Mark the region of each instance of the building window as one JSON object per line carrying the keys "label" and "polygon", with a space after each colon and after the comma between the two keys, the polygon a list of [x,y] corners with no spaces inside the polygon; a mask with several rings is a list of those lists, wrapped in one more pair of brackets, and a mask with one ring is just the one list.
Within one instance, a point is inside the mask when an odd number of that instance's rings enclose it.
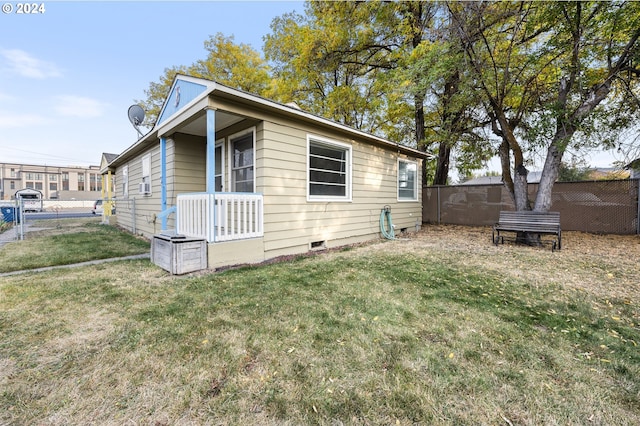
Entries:
{"label": "building window", "polygon": [[58,176],[56,175],[51,174],[50,176],[49,174],[49,181],[52,182],[57,182],[58,180]]}
{"label": "building window", "polygon": [[249,133],[245,133],[236,137],[231,137],[231,148],[233,157],[232,164],[232,187],[234,192],[254,192],[254,133],[253,128]]}
{"label": "building window", "polygon": [[17,175],[16,169],[12,168],[10,169],[11,177],[11,178],[15,178],[19,177]]}
{"label": "building window", "polygon": [[15,190],[16,189],[15,186],[15,181],[11,181],[10,184],[10,188],[11,190]]}
{"label": "building window", "polygon": [[68,191],[69,189],[69,174],[67,173],[62,173],[62,190]]}
{"label": "building window", "polygon": [[124,165],[122,168],[122,186],[123,198],[127,199],[128,197],[128,165]]}
{"label": "building window", "polygon": [[43,183],[41,182],[35,182],[35,189],[41,191],[43,190]]}
{"label": "building window", "polygon": [[417,163],[404,160],[398,160],[398,200],[403,201],[417,201]]}
{"label": "building window", "polygon": [[100,191],[102,190],[101,186],[101,180],[98,175],[94,173],[90,173],[90,191]]}
{"label": "building window", "polygon": [[52,191],[57,191],[57,183],[50,182],[49,186],[49,190]]}
{"label": "building window", "polygon": [[348,145],[313,137],[308,137],[308,200],[328,200],[349,201],[351,198],[351,166],[352,148]]}
{"label": "building window", "polygon": [[139,193],[144,194],[151,194],[151,154],[146,154],[142,159],[142,180]]}
{"label": "building window", "polygon": [[85,189],[85,178],[84,174],[78,173],[78,191],[84,191]]}

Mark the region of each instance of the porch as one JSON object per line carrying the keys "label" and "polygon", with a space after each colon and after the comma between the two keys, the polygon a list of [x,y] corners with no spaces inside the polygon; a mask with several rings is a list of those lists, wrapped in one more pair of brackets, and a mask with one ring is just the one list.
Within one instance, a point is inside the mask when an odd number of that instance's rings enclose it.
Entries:
{"label": "porch", "polygon": [[177,195],[176,212],[176,233],[192,238],[200,238],[206,240],[209,244],[257,238],[263,237],[263,195],[256,193],[234,193],[217,192],[213,193],[189,193]]}

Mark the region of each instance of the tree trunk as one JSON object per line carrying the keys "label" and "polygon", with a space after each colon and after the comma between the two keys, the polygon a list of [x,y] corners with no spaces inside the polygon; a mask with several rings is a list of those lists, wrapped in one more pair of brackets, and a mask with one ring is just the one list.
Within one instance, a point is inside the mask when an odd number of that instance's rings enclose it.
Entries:
{"label": "tree trunk", "polygon": [[543,212],[548,212],[552,205],[552,192],[553,186],[558,177],[560,167],[564,151],[558,148],[558,140],[554,140],[552,144],[549,146],[539,185],[534,207],[534,211]]}
{"label": "tree trunk", "polygon": [[433,185],[446,185],[448,177],[449,165],[451,149],[446,142],[442,142],[439,144],[437,164],[434,178]]}
{"label": "tree trunk", "polygon": [[[425,138],[424,111],[424,100],[422,96],[416,95],[414,97],[414,103],[415,113],[414,117],[415,121],[415,132],[417,149],[422,151],[426,151]],[[427,181],[427,161],[422,161],[422,178],[423,186]]]}

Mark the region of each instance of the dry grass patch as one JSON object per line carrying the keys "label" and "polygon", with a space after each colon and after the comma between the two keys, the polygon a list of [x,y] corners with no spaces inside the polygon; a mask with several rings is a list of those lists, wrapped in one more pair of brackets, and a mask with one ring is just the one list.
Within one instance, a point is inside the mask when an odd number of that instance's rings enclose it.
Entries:
{"label": "dry grass patch", "polygon": [[[276,264],[175,278],[142,260],[0,279],[0,366],[7,371],[0,374],[0,424],[245,424],[249,425],[324,424],[608,424],[631,425],[640,423],[640,316],[637,289],[601,284],[602,273],[610,282],[632,280],[633,270],[622,254],[618,261],[596,255],[598,237],[585,243],[593,252],[574,251],[581,235],[568,233],[566,247],[561,252],[511,245],[493,246],[485,228],[429,227],[414,239],[366,245]],[[635,239],[617,241],[627,246]]]}

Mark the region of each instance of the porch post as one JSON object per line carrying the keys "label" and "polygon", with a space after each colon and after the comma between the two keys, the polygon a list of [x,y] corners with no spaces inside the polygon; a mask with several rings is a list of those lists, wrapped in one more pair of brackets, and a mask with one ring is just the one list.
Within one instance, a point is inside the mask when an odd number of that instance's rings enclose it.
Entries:
{"label": "porch post", "polygon": [[[160,146],[161,174],[160,178],[161,188],[161,212],[167,211],[167,180],[166,173],[167,175],[166,166],[166,139],[164,136],[160,138]],[[163,231],[167,230],[167,215],[162,215],[161,220],[161,230]]]}
{"label": "porch post", "polygon": [[215,131],[215,109],[206,109],[206,136],[207,140],[206,153],[206,192],[212,195],[215,191],[215,146],[216,142]]}

